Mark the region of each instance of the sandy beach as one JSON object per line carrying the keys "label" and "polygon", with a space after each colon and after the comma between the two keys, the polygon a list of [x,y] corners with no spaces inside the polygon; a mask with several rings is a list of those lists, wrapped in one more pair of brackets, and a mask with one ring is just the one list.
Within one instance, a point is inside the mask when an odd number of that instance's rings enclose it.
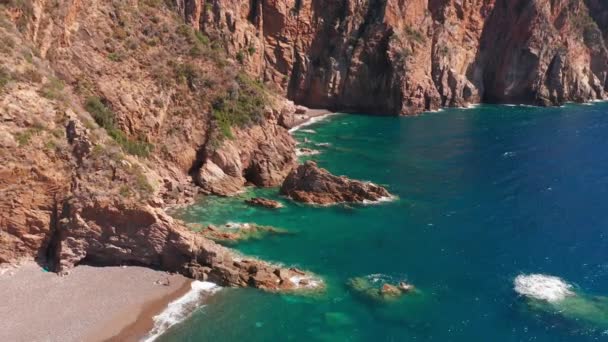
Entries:
{"label": "sandy beach", "polygon": [[2,296],[2,305],[0,305],[0,341],[63,341],[138,341],[153,327],[152,317],[163,311],[170,302],[182,296],[190,290],[191,280],[179,275],[174,275],[141,267],[102,267],[78,266],[67,276],[61,277],[56,274],[47,272],[34,263],[29,263],[16,267],[0,268],[0,292]]}
{"label": "sandy beach", "polygon": [[324,109],[310,109],[306,108],[304,112],[299,114],[294,114],[294,119],[290,127],[289,131],[293,132],[301,128],[309,125],[326,116],[334,113]]}

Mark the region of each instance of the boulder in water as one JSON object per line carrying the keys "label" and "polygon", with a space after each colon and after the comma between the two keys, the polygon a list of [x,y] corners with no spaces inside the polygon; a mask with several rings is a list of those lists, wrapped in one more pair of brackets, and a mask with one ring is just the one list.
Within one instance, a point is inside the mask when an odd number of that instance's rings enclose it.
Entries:
{"label": "boulder in water", "polygon": [[276,209],[281,208],[283,207],[282,203],[281,203],[277,201],[259,197],[255,197],[257,198],[252,198],[244,201],[248,204],[248,205],[262,207],[270,209]]}
{"label": "boulder in water", "polygon": [[315,162],[311,161],[307,162],[293,170],[286,178],[280,190],[281,194],[288,196],[296,201],[313,204],[329,205],[339,203],[361,203],[378,201],[386,198],[390,198],[391,194],[384,188],[372,183],[353,180],[343,176],[337,176],[333,175],[323,168],[319,168]]}

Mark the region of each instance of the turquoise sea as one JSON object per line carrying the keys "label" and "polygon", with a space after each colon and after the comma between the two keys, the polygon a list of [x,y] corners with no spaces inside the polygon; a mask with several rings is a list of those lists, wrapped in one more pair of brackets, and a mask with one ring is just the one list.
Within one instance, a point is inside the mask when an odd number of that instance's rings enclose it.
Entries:
{"label": "turquoise sea", "polygon": [[[484,105],[471,109],[453,109],[411,117],[385,117],[358,115],[337,115],[294,133],[303,146],[320,150],[320,154],[310,157],[333,173],[382,184],[400,199],[375,205],[318,207],[295,204],[277,195],[278,189],[254,189],[238,198],[207,198],[180,213],[181,218],[196,223],[250,222],[283,228],[293,233],[239,244],[233,247],[246,254],[312,271],[322,277],[328,286],[325,292],[311,296],[270,294],[250,289],[224,289],[211,297],[207,305],[160,337],[158,341],[589,341],[608,340],[608,312],[600,305],[595,318],[564,314],[541,305],[533,305],[513,290],[513,280],[518,274],[541,273],[560,277],[593,301],[603,302],[594,295],[608,295],[608,104],[601,103],[590,105],[569,105],[559,108]],[[394,302],[377,302],[359,295],[345,285],[349,278],[369,275],[393,281],[404,279],[418,287],[419,293]],[[256,195],[280,200],[287,206],[277,211],[247,207],[242,199]]]}

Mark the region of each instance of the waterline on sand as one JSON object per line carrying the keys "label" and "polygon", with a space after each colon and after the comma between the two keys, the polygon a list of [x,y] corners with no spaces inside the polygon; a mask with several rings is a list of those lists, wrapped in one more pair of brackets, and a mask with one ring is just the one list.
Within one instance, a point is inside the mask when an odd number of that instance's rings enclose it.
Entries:
{"label": "waterline on sand", "polygon": [[339,114],[337,113],[329,113],[318,116],[312,117],[306,121],[289,129],[289,133],[293,133],[303,128],[314,124],[322,121],[330,117]]}
{"label": "waterline on sand", "polygon": [[150,333],[142,340],[146,342],[150,342],[155,340],[170,328],[188,318],[192,313],[203,305],[203,302],[207,296],[215,293],[222,288],[212,282],[194,281],[191,285],[191,290],[187,292],[184,296],[170,303],[166,309],[158,315],[153,318],[154,326]]}

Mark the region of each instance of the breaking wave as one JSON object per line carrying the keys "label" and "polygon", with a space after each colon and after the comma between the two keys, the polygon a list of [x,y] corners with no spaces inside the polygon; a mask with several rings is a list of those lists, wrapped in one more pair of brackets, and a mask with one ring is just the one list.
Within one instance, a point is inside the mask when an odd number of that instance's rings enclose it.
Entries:
{"label": "breaking wave", "polygon": [[530,275],[520,275],[515,278],[514,283],[514,290],[521,295],[531,298],[547,301],[553,303],[561,301],[568,297],[576,295],[572,290],[572,286],[560,278],[558,277],[540,274],[532,274]]}
{"label": "breaking wave", "polygon": [[[329,113],[322,115],[313,117],[302,123],[289,129],[289,133],[292,133],[301,129],[301,128],[309,126],[313,124],[324,120],[328,118],[329,117],[336,115],[338,113]],[[303,132],[314,133],[316,133],[312,130],[302,130]]]}
{"label": "breaking wave", "polygon": [[207,296],[216,292],[222,288],[212,282],[197,281],[192,281],[191,288],[185,295],[170,303],[166,309],[158,315],[153,317],[154,327],[142,341],[149,342],[156,340],[159,336],[165,332],[171,327],[187,319],[194,311],[202,306],[204,301]]}

